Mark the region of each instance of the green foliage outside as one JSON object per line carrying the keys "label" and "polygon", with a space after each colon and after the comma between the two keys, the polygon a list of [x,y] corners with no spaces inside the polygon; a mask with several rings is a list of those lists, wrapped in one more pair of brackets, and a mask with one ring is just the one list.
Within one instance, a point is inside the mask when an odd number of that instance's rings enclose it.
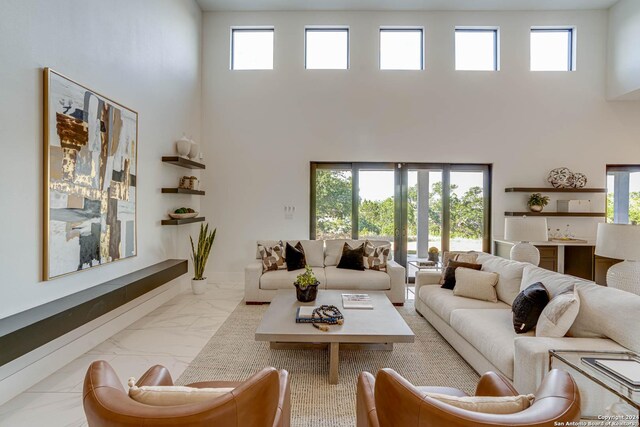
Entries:
{"label": "green foliage outside", "polygon": [[[640,192],[630,192],[629,197],[629,222],[632,224],[640,224]],[[607,193],[607,222],[613,222],[614,218],[614,214],[613,193]]]}
{"label": "green foliage outside", "polygon": [[[351,238],[351,212],[352,208],[351,189],[351,173],[347,171],[319,170],[316,176],[316,232],[318,238]],[[460,197],[456,192],[458,185],[451,185],[451,199],[450,203],[451,221],[451,238],[481,239],[483,235],[483,225],[484,211],[483,192],[480,187],[472,187]],[[393,196],[380,201],[360,200],[359,219],[359,235],[384,237],[391,240],[394,233],[394,203]],[[429,196],[429,236],[438,238],[441,234],[442,214],[442,182],[436,182],[432,184]],[[417,209],[418,199],[417,186],[412,186],[408,193],[408,227],[409,240],[415,240],[417,233]]]}

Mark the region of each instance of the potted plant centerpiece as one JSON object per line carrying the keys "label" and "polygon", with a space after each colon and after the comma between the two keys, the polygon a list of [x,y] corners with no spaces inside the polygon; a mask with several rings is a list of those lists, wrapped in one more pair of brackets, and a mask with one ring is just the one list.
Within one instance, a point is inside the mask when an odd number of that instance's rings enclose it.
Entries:
{"label": "potted plant centerpiece", "polygon": [[532,193],[529,197],[527,204],[529,208],[532,212],[541,212],[545,206],[547,206],[549,202],[549,196],[544,196],[540,193]]}
{"label": "potted plant centerpiece", "polygon": [[436,263],[439,261],[439,249],[436,247],[430,247],[428,250],[428,260],[433,262]]}
{"label": "potted plant centerpiece", "polygon": [[315,276],[310,266],[306,264],[305,268],[305,272],[297,276],[294,286],[296,287],[296,294],[298,301],[303,302],[310,302],[315,300],[317,296],[319,282]]}
{"label": "potted plant centerpiece", "polygon": [[194,267],[194,276],[191,282],[193,294],[201,294],[205,292],[206,277],[203,277],[206,265],[215,237],[217,229],[209,232],[208,225],[201,224],[197,245],[196,247],[192,238],[190,235],[191,248],[192,252],[191,256]]}

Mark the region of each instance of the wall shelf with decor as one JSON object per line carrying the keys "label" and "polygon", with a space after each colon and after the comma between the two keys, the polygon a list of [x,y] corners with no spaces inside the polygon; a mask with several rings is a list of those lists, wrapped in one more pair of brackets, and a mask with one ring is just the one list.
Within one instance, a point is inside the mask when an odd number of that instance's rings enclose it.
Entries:
{"label": "wall shelf with decor", "polygon": [[519,192],[542,193],[548,192],[551,193],[606,193],[608,189],[604,188],[565,188],[543,187],[508,187],[510,188],[505,188],[505,192]]}
{"label": "wall shelf with decor", "polygon": [[162,193],[175,194],[183,194],[200,195],[204,196],[205,195],[205,191],[199,190],[194,190],[182,188],[162,188]]}
{"label": "wall shelf with decor", "polygon": [[206,165],[202,163],[197,162],[178,156],[162,156],[162,162],[168,163],[185,168],[190,169],[205,169]]}
{"label": "wall shelf with decor", "polygon": [[194,217],[196,218],[176,219],[166,219],[161,221],[162,226],[163,225],[180,225],[194,223],[199,222],[203,222],[205,219],[205,217]]}
{"label": "wall shelf with decor", "polygon": [[508,217],[529,216],[557,217],[606,217],[606,213],[602,212],[538,212],[533,212],[529,211],[523,212],[511,212],[507,211],[504,215]]}

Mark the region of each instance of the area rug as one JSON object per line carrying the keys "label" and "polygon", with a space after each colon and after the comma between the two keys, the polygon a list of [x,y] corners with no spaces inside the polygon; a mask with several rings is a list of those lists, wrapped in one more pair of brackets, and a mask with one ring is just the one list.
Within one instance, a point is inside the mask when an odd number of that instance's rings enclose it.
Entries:
{"label": "area rug", "polygon": [[411,302],[398,310],[417,337],[412,344],[395,344],[393,351],[355,350],[340,350],[339,385],[328,385],[328,350],[271,350],[267,342],[255,342],[254,334],[268,306],[245,305],[242,301],[175,383],[181,384],[214,379],[218,380],[241,381],[267,366],[285,369],[291,374],[292,427],[354,427],[356,416],[356,394],[357,376],[362,371],[376,372],[383,367],[393,368],[413,384],[456,387],[472,394],[479,376],[455,351],[426,320],[416,313]]}

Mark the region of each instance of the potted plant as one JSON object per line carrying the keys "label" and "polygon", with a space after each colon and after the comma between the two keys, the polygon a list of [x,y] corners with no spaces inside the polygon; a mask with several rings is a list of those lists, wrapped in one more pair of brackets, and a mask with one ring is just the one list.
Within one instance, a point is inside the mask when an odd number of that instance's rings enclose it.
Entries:
{"label": "potted plant", "polygon": [[439,249],[436,247],[430,247],[428,250],[428,260],[433,262],[436,263],[439,261]]}
{"label": "potted plant", "polygon": [[191,248],[192,250],[191,258],[194,266],[194,276],[191,282],[192,286],[192,290],[194,294],[201,294],[205,292],[206,277],[203,277],[206,265],[215,237],[217,229],[209,232],[208,225],[201,224],[198,240],[197,247],[193,244],[195,243],[190,235]]}
{"label": "potted plant", "polygon": [[296,294],[298,301],[303,302],[310,302],[315,300],[317,296],[319,282],[315,276],[310,266],[306,264],[305,268],[305,272],[297,276],[294,286],[296,287]]}
{"label": "potted plant", "polygon": [[529,197],[527,204],[529,208],[532,212],[541,212],[545,206],[547,206],[549,202],[549,196],[544,196],[540,193],[532,193]]}

